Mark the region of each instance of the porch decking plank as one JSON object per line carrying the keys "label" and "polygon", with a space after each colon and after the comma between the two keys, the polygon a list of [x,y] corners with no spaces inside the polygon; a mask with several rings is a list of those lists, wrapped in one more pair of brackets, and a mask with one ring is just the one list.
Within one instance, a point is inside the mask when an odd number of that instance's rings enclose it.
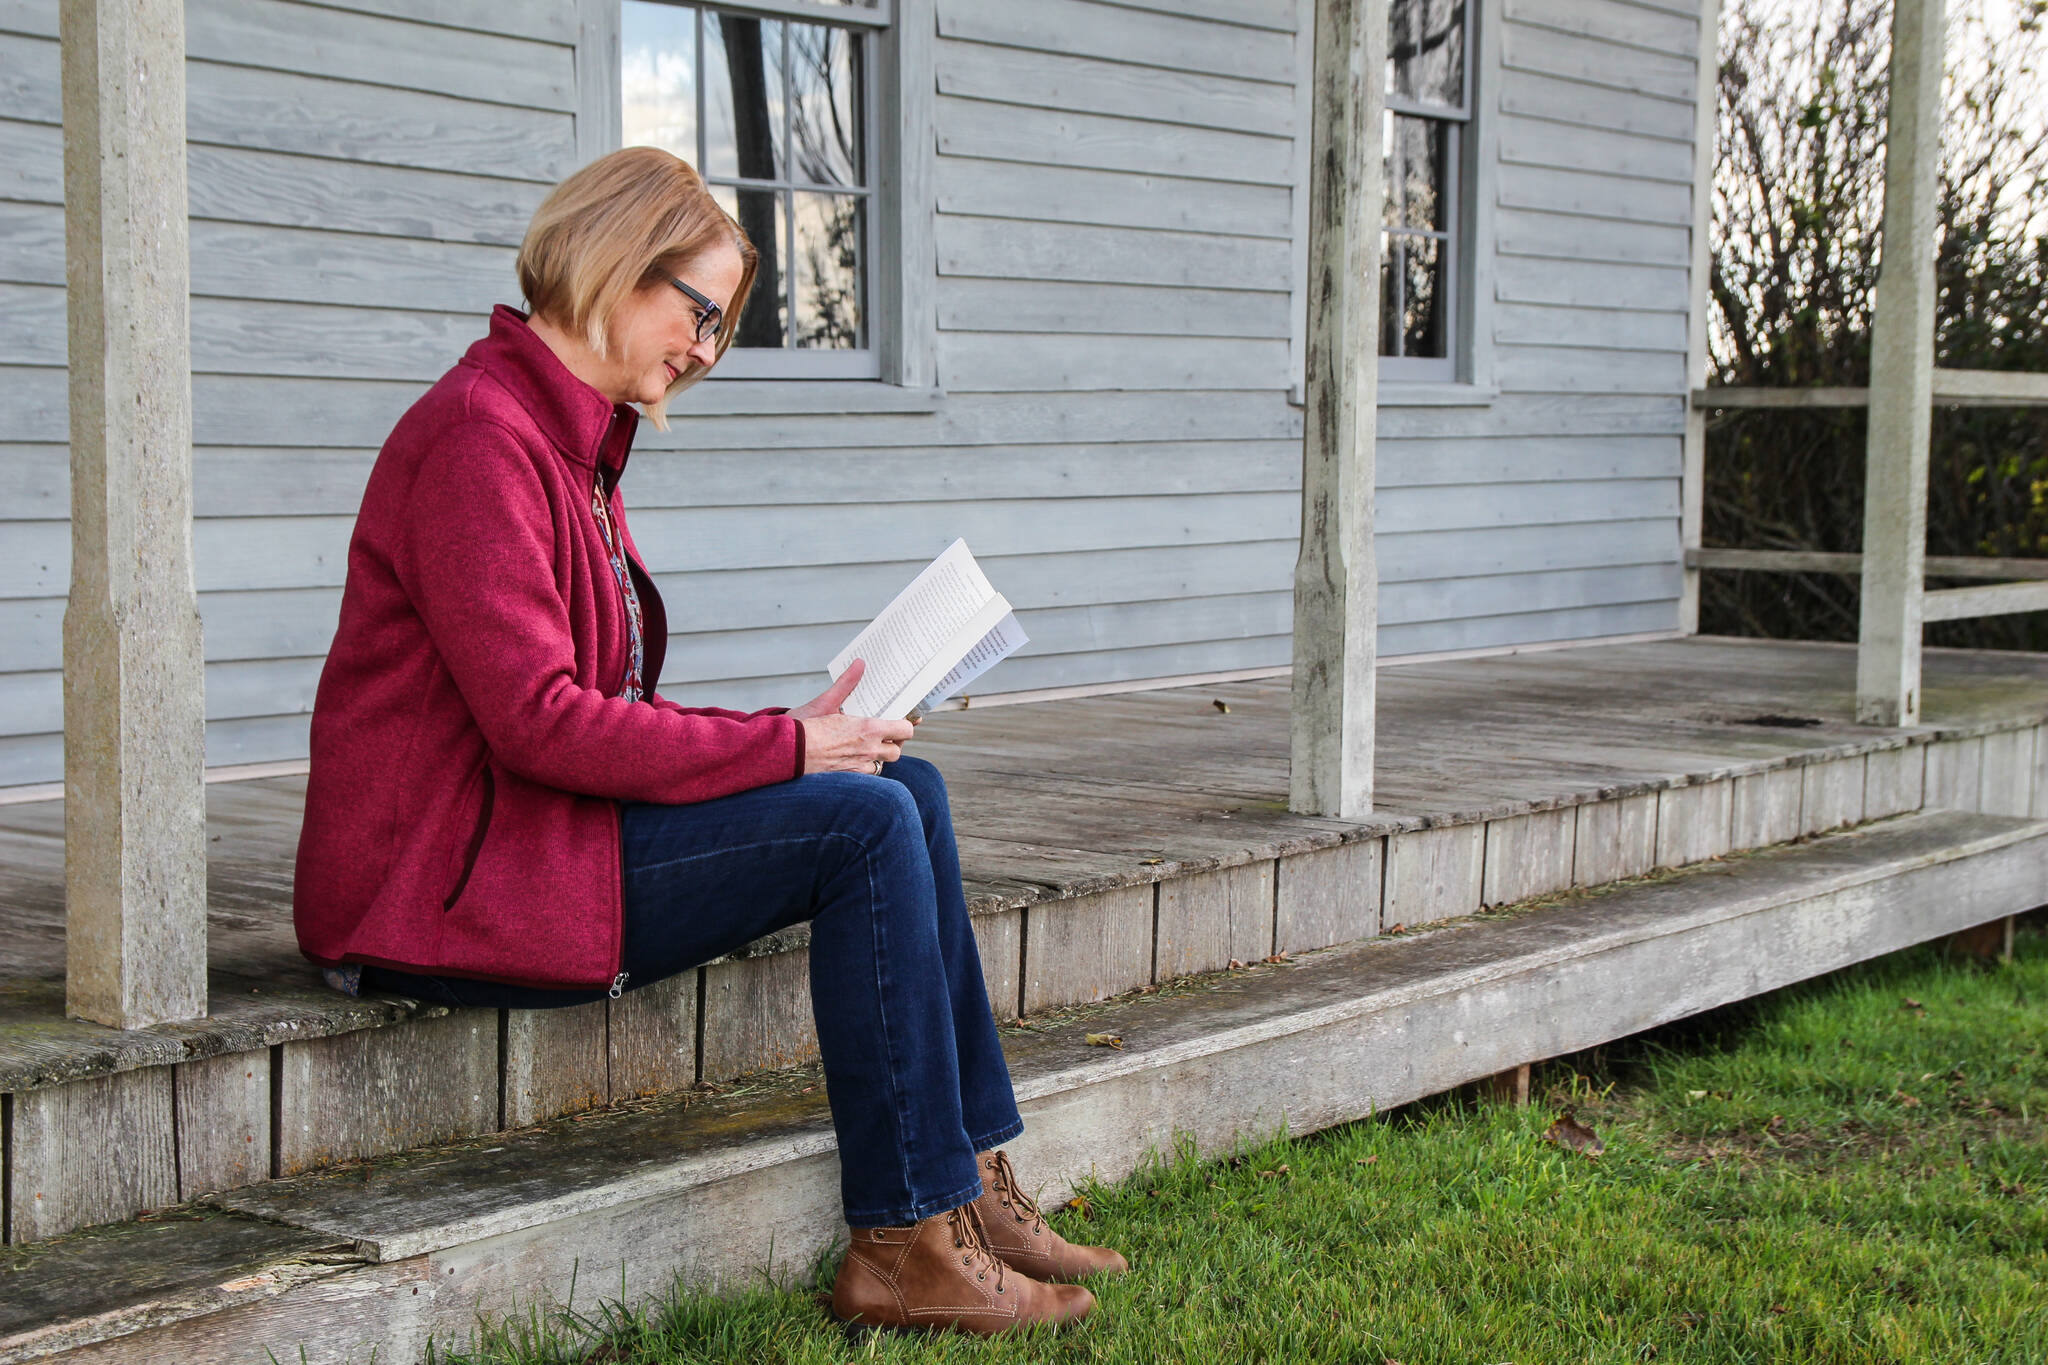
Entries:
{"label": "porch decking plank", "polygon": [[1865,818],[1868,756],[1857,756],[1833,761],[1809,764],[1800,769],[1802,785],[1798,834],[1816,834],[1859,823]]}
{"label": "porch decking plank", "polygon": [[1021,990],[1024,910],[1017,909],[990,915],[975,916],[970,921],[983,971],[985,987],[994,1017],[1006,1023],[1019,1017]]}
{"label": "porch decking plank", "polygon": [[1054,906],[1026,908],[1024,917],[1022,1012],[1032,1014],[1053,1004],[1100,1000],[1146,984],[1153,978],[1154,890],[1149,884],[1110,890]]}
{"label": "porch decking plank", "polygon": [[1281,859],[1276,864],[1276,905],[1275,952],[1294,953],[1375,936],[1379,932],[1384,875],[1385,839],[1371,838]]}
{"label": "porch decking plank", "polygon": [[37,1241],[94,1224],[129,1218],[138,1212],[171,1204],[178,1199],[171,1072],[158,1068],[74,1081],[13,1096],[7,1171],[10,1213],[9,1242]]}
{"label": "porch decking plank", "polygon": [[1800,833],[1804,780],[1809,767],[1778,769],[1735,779],[1731,801],[1731,843],[1735,848],[1759,848],[1793,839]]}
{"label": "porch decking plank", "polygon": [[603,1105],[609,1100],[608,1001],[556,1009],[504,1011],[501,1070],[501,1127],[519,1127]]}
{"label": "porch decking plank", "polygon": [[270,1177],[272,1145],[272,1052],[262,1049],[197,1060],[174,1067],[178,1198],[182,1199],[252,1183]]}
{"label": "porch decking plank", "polygon": [[405,1028],[377,1028],[283,1046],[276,1142],[278,1171],[285,1176],[320,1166],[494,1131],[498,1123],[499,1047],[497,1010],[459,1010],[436,1017],[417,1018]]}
{"label": "porch decking plank", "polygon": [[1866,757],[1866,776],[1864,798],[1865,819],[1876,819],[1921,809],[1924,803],[1928,745],[1916,744],[1870,752]]}
{"label": "porch decking plank", "polygon": [[1658,797],[1654,793],[1580,805],[1577,809],[1573,878],[1574,887],[1588,887],[1643,875],[1655,868]]}
{"label": "porch decking plank", "polygon": [[1389,835],[1382,919],[1390,925],[1416,926],[1476,912],[1483,902],[1485,825],[1471,824],[1417,830]]}
{"label": "porch decking plank", "polygon": [[1275,900],[1274,862],[1263,860],[1161,882],[1158,889],[1153,972],[1155,981],[1222,969],[1234,960],[1244,964],[1258,961],[1273,951]]}
{"label": "porch decking plank", "polygon": [[720,1081],[753,1071],[790,1066],[815,1058],[819,1045],[809,995],[809,949],[805,947],[766,957],[738,958],[712,964],[703,968],[701,1079]]}
{"label": "porch decking plank", "polygon": [[1575,810],[1566,808],[1488,822],[1485,828],[1482,902],[1487,905],[1507,904],[1569,888],[1572,882],[1577,822]]}
{"label": "porch decking plank", "polygon": [[1657,865],[1672,868],[1720,856],[1730,851],[1732,835],[1733,782],[1724,779],[1699,785],[1669,788],[1659,792],[1657,848]]}
{"label": "porch decking plank", "polygon": [[655,1093],[688,1089],[697,1079],[697,1056],[699,971],[691,970],[623,994],[618,1000],[608,1001],[608,1093],[613,1102]]}
{"label": "porch decking plank", "polygon": [[1982,736],[1940,741],[1929,746],[1926,759],[1925,804],[1927,808],[1973,811],[1978,809],[1981,801],[1984,745]]}
{"label": "porch decking plank", "polygon": [[1987,813],[2025,816],[2031,809],[2036,745],[2040,727],[1984,735],[1979,809]]}

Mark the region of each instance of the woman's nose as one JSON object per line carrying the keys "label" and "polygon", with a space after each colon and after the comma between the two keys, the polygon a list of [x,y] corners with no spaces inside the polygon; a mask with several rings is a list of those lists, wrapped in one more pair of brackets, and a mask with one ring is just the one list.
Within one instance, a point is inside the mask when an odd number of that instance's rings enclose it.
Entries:
{"label": "woman's nose", "polygon": [[696,340],[688,349],[686,353],[696,363],[707,368],[714,364],[718,357],[717,348],[717,338],[715,337]]}

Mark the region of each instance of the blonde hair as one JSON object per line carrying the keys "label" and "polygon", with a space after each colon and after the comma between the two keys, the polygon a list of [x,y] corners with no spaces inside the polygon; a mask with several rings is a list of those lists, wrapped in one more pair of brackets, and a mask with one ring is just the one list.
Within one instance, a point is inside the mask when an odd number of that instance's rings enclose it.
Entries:
{"label": "blonde hair", "polygon": [[[664,283],[688,260],[722,242],[737,248],[743,272],[716,342],[720,358],[731,344],[758,268],[758,252],[735,221],[716,202],[693,166],[656,147],[634,146],[603,155],[562,181],[535,211],[515,262],[519,285],[532,313],[583,339],[600,356],[611,355],[611,321],[618,306],[636,290]],[[708,367],[692,362],[657,402],[643,409],[657,428],[667,430],[666,409],[670,399],[702,378]]]}

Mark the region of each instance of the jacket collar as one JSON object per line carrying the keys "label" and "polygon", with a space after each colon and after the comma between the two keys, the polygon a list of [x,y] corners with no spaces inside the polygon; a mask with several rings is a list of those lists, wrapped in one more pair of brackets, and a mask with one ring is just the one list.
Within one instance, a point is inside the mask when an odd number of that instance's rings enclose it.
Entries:
{"label": "jacket collar", "polygon": [[577,463],[617,474],[623,471],[638,422],[638,412],[628,405],[615,405],[571,372],[529,325],[527,314],[506,305],[497,305],[491,315],[489,334],[471,346],[463,359],[491,376],[523,407],[564,456]]}

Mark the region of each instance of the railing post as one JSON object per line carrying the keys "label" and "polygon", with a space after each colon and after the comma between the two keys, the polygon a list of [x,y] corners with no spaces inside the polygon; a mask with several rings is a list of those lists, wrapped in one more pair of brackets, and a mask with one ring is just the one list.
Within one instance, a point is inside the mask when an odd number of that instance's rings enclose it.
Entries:
{"label": "railing post", "polygon": [[61,25],[71,444],[71,588],[64,623],[66,830],[67,1011],[123,1029],[206,1013],[203,663],[192,564],[192,492],[183,0],[62,0]]}
{"label": "railing post", "polygon": [[[1712,247],[1713,193],[1718,123],[1718,40],[1719,0],[1702,0],[1698,33],[1690,285],[1686,371],[1687,394],[1683,443],[1681,545],[1686,553],[1700,549],[1703,542],[1704,482],[1706,414],[1690,395],[1708,383],[1708,348]],[[1701,571],[1687,563],[1681,591],[1679,628],[1689,635],[1699,631]]]}
{"label": "railing post", "polygon": [[1297,812],[1357,819],[1371,812],[1374,749],[1377,579],[1373,537],[1379,283],[1383,205],[1383,86],[1389,34],[1386,0],[1316,0],[1314,38],[1305,412],[1301,540],[1294,585],[1290,808]]}
{"label": "railing post", "polygon": [[1874,305],[1867,445],[1857,716],[1866,725],[1912,725],[1919,721],[1926,512],[1935,319],[1934,262],[1942,101],[1944,0],[1896,0],[1893,18],[1880,267]]}

